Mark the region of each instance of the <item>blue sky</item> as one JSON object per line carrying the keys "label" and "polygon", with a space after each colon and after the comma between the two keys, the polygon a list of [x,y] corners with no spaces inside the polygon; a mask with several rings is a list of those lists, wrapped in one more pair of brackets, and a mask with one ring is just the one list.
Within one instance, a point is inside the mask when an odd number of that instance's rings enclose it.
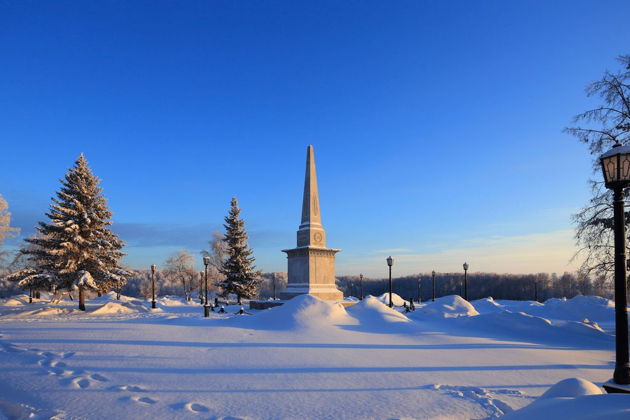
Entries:
{"label": "blue sky", "polygon": [[24,237],[42,217],[61,178],[82,151],[99,177],[114,214],[114,228],[127,243],[125,262],[137,268],[163,262],[171,251],[185,248],[197,253],[221,224],[233,195],[239,199],[260,269],[286,271],[286,257],[279,251],[293,246],[300,216],[306,145],[315,145],[323,219],[329,246],[343,249],[336,260],[338,274],[386,275],[385,256],[394,255],[398,274],[459,270],[466,259],[474,271],[525,272],[573,270],[568,261],[574,251],[570,218],[590,197],[586,181],[593,173],[586,147],[562,132],[574,115],[595,103],[584,96],[584,86],[607,70],[617,70],[616,56],[630,53],[629,1],[307,1],[185,1],[83,2],[5,1],[0,4],[0,138],[2,142],[0,188]]}

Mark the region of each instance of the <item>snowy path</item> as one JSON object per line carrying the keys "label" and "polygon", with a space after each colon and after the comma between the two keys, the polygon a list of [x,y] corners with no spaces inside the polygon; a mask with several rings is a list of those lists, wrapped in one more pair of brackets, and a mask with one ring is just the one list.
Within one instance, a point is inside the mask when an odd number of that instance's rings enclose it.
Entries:
{"label": "snowy path", "polygon": [[50,318],[20,317],[14,308],[8,308],[0,319],[0,401],[0,411],[9,417],[10,410],[30,410],[41,418],[48,418],[56,410],[72,418],[294,418],[491,418],[527,405],[550,386],[563,378],[579,376],[598,383],[610,379],[612,349],[597,343],[583,347],[492,338],[463,326],[452,319],[438,319],[391,322],[384,318],[367,325],[361,322],[330,325],[308,325],[297,328],[279,328],[277,323],[253,322],[263,314],[246,317],[213,315],[211,320],[199,318],[199,306],[178,306],[155,314],[141,313],[106,316],[73,313]]}

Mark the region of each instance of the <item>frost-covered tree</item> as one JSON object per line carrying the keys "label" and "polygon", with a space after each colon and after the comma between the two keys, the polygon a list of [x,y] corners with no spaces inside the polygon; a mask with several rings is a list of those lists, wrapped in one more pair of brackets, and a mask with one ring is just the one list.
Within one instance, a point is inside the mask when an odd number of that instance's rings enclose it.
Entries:
{"label": "frost-covered tree", "polygon": [[224,295],[235,294],[240,298],[252,298],[257,295],[261,272],[257,271],[254,265],[255,258],[252,255],[253,251],[248,247],[248,238],[245,228],[245,221],[240,218],[240,210],[238,206],[238,202],[236,198],[232,198],[231,203],[231,207],[228,215],[225,219],[224,227],[226,231],[224,237],[226,257],[221,267],[220,271],[226,278],[219,284],[223,291]]}
{"label": "frost-covered tree", "polygon": [[187,301],[191,300],[193,286],[193,282],[196,276],[196,272],[194,269],[194,265],[193,256],[186,250],[179,250],[168,258],[166,262],[166,273],[167,275],[175,278],[181,282],[184,294]]}
{"label": "frost-covered tree", "polygon": [[110,229],[112,214],[99,186],[100,180],[92,174],[85,157],[81,154],[73,166],[61,181],[62,186],[50,207],[50,211],[46,215],[51,222],[40,222],[36,228],[40,235],[25,240],[29,245],[21,251],[30,257],[33,263],[34,276],[49,279],[56,287],[79,291],[79,308],[84,310],[85,292],[88,288],[102,293],[112,289],[119,289],[124,284],[129,273],[120,267],[119,261],[124,255],[121,251],[124,244]]}
{"label": "frost-covered tree", "polygon": [[2,262],[8,253],[2,249],[5,240],[15,235],[20,230],[10,226],[11,214],[8,210],[8,203],[0,193],[0,262]]}
{"label": "frost-covered tree", "polygon": [[[586,89],[587,96],[598,96],[601,105],[577,115],[574,119],[576,126],[565,129],[566,132],[573,135],[588,146],[593,159],[594,168],[598,178],[589,181],[592,189],[592,196],[588,204],[573,217],[576,227],[576,239],[579,249],[576,256],[583,259],[581,270],[586,273],[590,273],[611,278],[614,271],[613,218],[611,191],[604,187],[599,161],[599,156],[616,143],[630,145],[630,55],[625,55],[618,58],[623,70],[613,73],[607,71],[601,79],[588,85]],[[630,213],[625,212],[626,229],[630,228]]]}

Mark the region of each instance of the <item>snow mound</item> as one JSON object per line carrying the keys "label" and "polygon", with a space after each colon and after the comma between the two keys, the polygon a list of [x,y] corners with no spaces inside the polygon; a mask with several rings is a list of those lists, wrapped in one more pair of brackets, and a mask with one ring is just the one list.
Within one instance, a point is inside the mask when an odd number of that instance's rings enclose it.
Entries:
{"label": "snow mound", "polygon": [[543,303],[532,301],[499,301],[504,308],[514,312],[523,312],[532,315],[550,319],[559,320],[581,321],[586,318],[593,321],[600,322],[612,322],[614,319],[614,302],[608,299],[597,296],[586,296],[578,295],[571,299],[561,298],[552,298]]}
{"label": "snow mound", "polygon": [[357,320],[348,315],[344,307],[339,303],[324,301],[316,297],[309,295],[300,295],[288,300],[284,305],[269,309],[250,317],[236,317],[229,320],[230,322],[238,323],[238,326],[245,326],[249,328],[270,329],[276,329],[280,330],[289,329],[305,329],[320,328],[335,325],[353,325],[357,324]]}
{"label": "snow mound", "polygon": [[613,339],[595,323],[587,321],[583,322],[567,321],[553,322],[548,319],[520,312],[512,312],[507,310],[502,312],[488,313],[474,317],[464,318],[461,321],[467,329],[474,329],[478,331],[485,331],[492,335],[515,337],[536,342],[561,342],[565,344],[572,343],[581,343],[597,341],[607,342]]}
{"label": "snow mound", "polygon": [[[392,293],[392,297],[393,305],[398,306],[403,306],[403,304],[407,301],[395,293]],[[387,305],[389,304],[389,293],[387,292],[376,298],[379,300],[384,304]]]}
{"label": "snow mound", "polygon": [[91,303],[97,303],[118,302],[131,303],[138,304],[141,302],[139,299],[127,296],[121,294],[120,299],[116,299],[116,292],[109,292],[99,297],[90,300]]}
{"label": "snow mound", "polygon": [[482,314],[501,312],[505,310],[503,306],[495,301],[491,296],[486,298],[477,300],[470,302],[478,313]]}
{"label": "snow mound", "polygon": [[66,308],[48,307],[39,309],[26,311],[18,314],[13,315],[22,318],[33,317],[48,317],[60,315],[65,315],[70,314],[77,311],[72,309]]}
{"label": "snow mound", "polygon": [[625,419],[630,418],[630,394],[605,394],[596,384],[580,378],[570,378],[561,381],[554,385],[530,405],[510,413],[501,418],[508,420],[533,419],[545,420],[570,419],[574,420]]}
{"label": "snow mound", "polygon": [[381,301],[381,300],[371,296],[348,308],[347,311],[351,316],[357,318],[362,325],[364,324],[371,327],[379,325],[397,323],[406,323],[410,321],[405,315],[392,308],[390,308]]}
{"label": "snow mound", "polygon": [[194,305],[199,306],[199,301],[197,300],[186,301],[186,299],[180,296],[166,295],[156,299],[157,304],[163,306],[183,306]]}
{"label": "snow mound", "polygon": [[588,395],[596,395],[603,394],[602,390],[595,384],[587,380],[580,378],[567,378],[555,384],[539,397],[539,400],[543,399],[565,397],[576,397]]}
{"label": "snow mound", "polygon": [[122,314],[143,312],[147,312],[150,310],[147,308],[142,306],[134,305],[127,303],[108,302],[96,309],[90,312],[93,315],[101,315]]}
{"label": "snow mound", "polygon": [[450,318],[466,316],[469,317],[479,315],[479,313],[469,302],[457,295],[451,295],[438,298],[433,302],[430,302],[418,310],[414,312],[416,318],[424,316],[443,318]]}
{"label": "snow mound", "polygon": [[7,306],[20,306],[28,303],[28,296],[24,295],[19,295],[3,300],[2,305]]}

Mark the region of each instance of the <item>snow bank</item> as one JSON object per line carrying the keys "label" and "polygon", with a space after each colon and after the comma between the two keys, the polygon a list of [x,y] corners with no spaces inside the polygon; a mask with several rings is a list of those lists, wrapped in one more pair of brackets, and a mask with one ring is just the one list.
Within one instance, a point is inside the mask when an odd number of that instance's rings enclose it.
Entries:
{"label": "snow bank", "polygon": [[620,419],[630,419],[630,394],[604,394],[598,386],[586,380],[579,378],[570,378],[561,381],[554,385],[530,405],[508,414],[502,418],[509,420],[532,419],[542,420],[546,419],[553,420],[568,418],[573,420]]}
{"label": "snow bank", "polygon": [[163,306],[184,306],[193,305],[200,306],[199,301],[194,299],[190,301],[186,301],[184,297],[169,295],[160,297],[156,299],[157,304]]}
{"label": "snow bank", "polygon": [[372,329],[379,330],[383,327],[391,328],[392,324],[398,324],[410,322],[409,318],[396,310],[385,305],[380,299],[371,296],[348,308],[347,313],[351,316],[357,319],[360,324]]}
{"label": "snow bank", "polygon": [[13,297],[5,299],[4,300],[0,301],[2,305],[7,306],[20,306],[26,304],[28,304],[28,296],[24,295],[18,295]]}
{"label": "snow bank", "polygon": [[482,314],[491,313],[501,312],[505,310],[504,306],[498,303],[491,297],[486,298],[477,300],[470,302],[478,313]]}
{"label": "snow bank", "polygon": [[316,297],[308,295],[299,295],[289,300],[283,305],[265,310],[252,316],[244,317],[234,317],[226,322],[236,326],[257,329],[287,330],[290,329],[307,329],[327,327],[333,325],[352,325],[357,324],[356,320],[348,315],[345,309],[340,303],[336,303],[324,301]]}
{"label": "snow bank", "polygon": [[123,314],[132,313],[147,312],[151,310],[143,306],[126,303],[108,302],[96,309],[90,312],[90,314],[95,315],[100,315]]}
{"label": "snow bank", "polygon": [[532,301],[500,301],[499,303],[507,309],[513,312],[524,312],[532,315],[550,319],[580,321],[587,319],[598,322],[612,322],[614,319],[614,302],[608,299],[596,296],[583,296],[579,295],[571,299],[561,298],[554,298],[547,300],[544,304]]}
{"label": "snow bank", "polygon": [[73,313],[77,311],[77,310],[67,308],[49,307],[39,309],[31,310],[9,315],[22,318],[35,317],[50,317],[60,315],[65,315]]}
{"label": "snow bank", "polygon": [[459,321],[468,329],[473,329],[477,331],[484,331],[492,335],[507,336],[525,340],[548,342],[577,343],[583,344],[588,342],[592,344],[593,342],[608,343],[613,339],[594,322],[583,322],[569,321],[553,322],[548,319],[520,312],[516,313],[507,310],[502,312],[488,313],[474,317],[463,318]]}
{"label": "snow bank", "polygon": [[121,294],[120,299],[116,299],[116,292],[111,291],[101,296],[92,299],[88,302],[95,303],[100,303],[104,304],[108,302],[119,302],[139,304],[142,302],[137,298],[126,296]]}
{"label": "snow bank", "polygon": [[422,307],[411,313],[414,318],[430,317],[445,318],[450,318],[466,316],[474,316],[479,315],[479,312],[467,301],[457,295],[450,295],[438,298],[433,302],[428,303]]}
{"label": "snow bank", "polygon": [[591,382],[581,378],[567,378],[555,384],[539,397],[539,400],[544,399],[564,397],[576,397],[588,395],[595,395],[604,394],[598,386]]}
{"label": "snow bank", "polygon": [[[392,300],[394,305],[397,306],[403,306],[403,304],[407,301],[398,295],[394,293],[392,293]],[[376,298],[386,305],[390,304],[389,303],[389,292],[388,294],[387,292]],[[370,297],[372,296],[367,296]]]}

